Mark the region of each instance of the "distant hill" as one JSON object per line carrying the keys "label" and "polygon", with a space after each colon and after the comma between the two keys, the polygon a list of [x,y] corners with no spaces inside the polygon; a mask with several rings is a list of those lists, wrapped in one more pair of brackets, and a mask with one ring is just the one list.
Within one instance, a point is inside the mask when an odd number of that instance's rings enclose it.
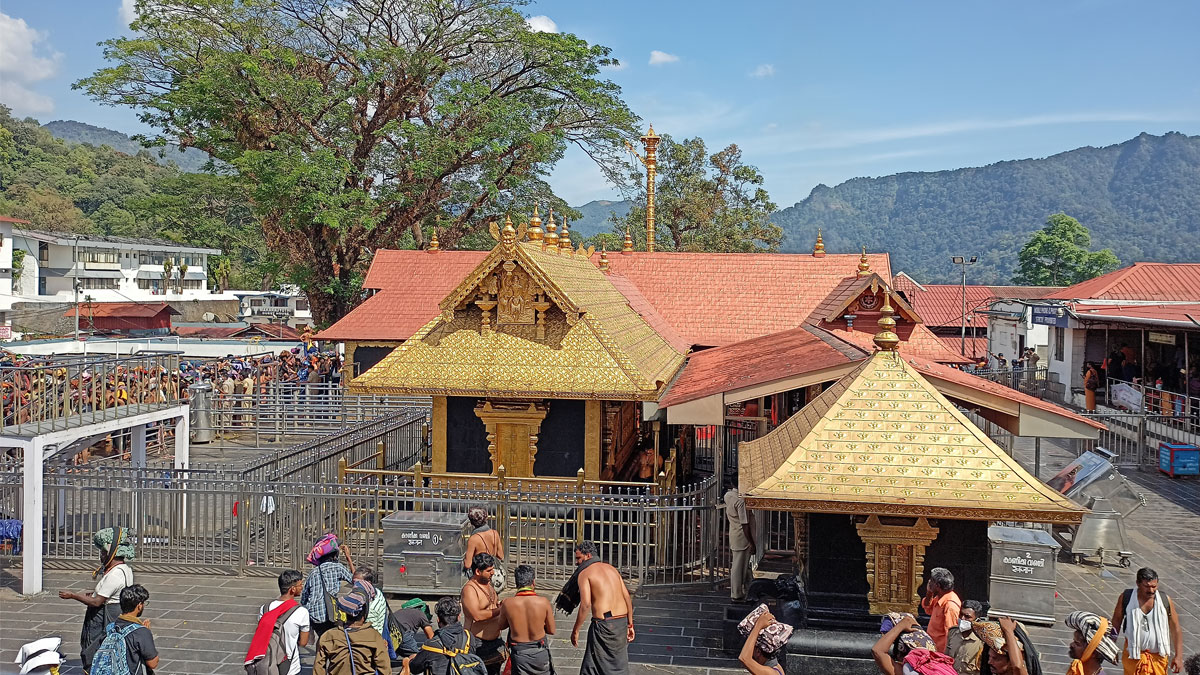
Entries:
{"label": "distant hill", "polygon": [[616,213],[617,217],[623,217],[629,213],[633,204],[630,200],[615,201],[605,200],[595,200],[581,206],[573,207],[582,213],[582,218],[570,223],[570,228],[577,238],[586,238],[602,232],[610,232],[614,226],[611,220],[612,213]]}
{"label": "distant hill", "polygon": [[1008,283],[1015,269],[1019,250],[1032,232],[1041,228],[1048,216],[1059,211],[1073,216],[1092,231],[1094,248],[1111,248],[1124,265],[1135,261],[1200,261],[1200,137],[1171,132],[1162,136],[1143,134],[1126,142],[1102,148],[1084,147],[1044,158],[1001,162],[983,167],[852,179],[832,188],[819,184],[806,199],[773,215],[773,221],[785,230],[784,252],[809,252],[818,227],[822,227],[829,252],[852,252],[865,245],[869,251],[889,251],[894,271],[904,271],[923,282],[955,282],[957,272],[948,259],[953,255],[980,255],[980,262],[969,269],[970,283]]}
{"label": "distant hill", "polygon": [[89,144],[98,147],[105,145],[125,154],[134,155],[143,150],[149,152],[156,162],[165,166],[171,163],[176,164],[180,170],[193,173],[201,171],[210,157],[205,152],[192,148],[187,148],[181,154],[177,145],[169,145],[164,148],[146,148],[127,135],[117,131],[72,120],[59,120],[46,123],[42,126],[54,136],[68,142]]}

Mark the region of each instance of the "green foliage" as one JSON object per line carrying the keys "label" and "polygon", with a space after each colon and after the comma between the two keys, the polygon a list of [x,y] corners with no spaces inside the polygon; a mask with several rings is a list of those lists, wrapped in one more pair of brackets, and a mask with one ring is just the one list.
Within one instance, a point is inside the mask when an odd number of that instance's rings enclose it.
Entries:
{"label": "green foliage", "polygon": [[102,103],[137,106],[143,121],[163,134],[158,140],[201,149],[236,170],[256,206],[268,247],[279,254],[288,279],[306,288],[317,323],[327,324],[354,306],[370,251],[405,244],[424,246],[429,228],[437,227],[443,247],[456,246],[496,215],[550,201],[552,195],[543,178],[571,143],[583,149],[616,181],[627,175],[620,141],[634,137],[636,119],[621,100],[617,86],[600,78],[601,66],[613,63],[608,50],[569,34],[531,32],[513,0],[356,0],[332,6],[325,0],[145,0],[132,27],[134,34],[104,43],[109,66],[76,84]]}
{"label": "green foliage", "polygon": [[[146,150],[130,155],[106,146],[64,143],[32,119],[16,120],[6,106],[0,106],[0,213],[31,221],[31,228],[55,232],[125,236],[165,239],[182,244],[222,248],[233,263],[230,275],[241,287],[258,288],[262,284],[271,254],[264,246],[259,225],[251,210],[246,192],[234,177],[197,173],[183,173],[174,167],[157,164]],[[109,130],[79,125],[112,134]]]}
{"label": "green foliage", "polygon": [[957,268],[949,262],[952,255],[980,255],[980,262],[969,269],[970,283],[1008,284],[1018,267],[1018,251],[1053,213],[1068,212],[1088,225],[1096,248],[1112,248],[1125,263],[1137,261],[1181,262],[1198,260],[1196,242],[1200,240],[1200,137],[1171,133],[1159,136],[1144,134],[1120,144],[1102,148],[1084,147],[1043,159],[1002,162],[984,167],[927,173],[906,173],[876,178],[857,178],[834,187],[818,186],[807,199],[772,216],[786,231],[783,251],[810,252],[820,225],[829,252],[855,252],[863,244],[870,250],[890,252],[893,271],[906,271],[922,282],[957,282]]}
{"label": "green foliage", "polygon": [[[763,186],[763,178],[756,168],[742,163],[741,151],[734,144],[710,156],[702,139],[694,138],[676,142],[668,135],[663,135],[658,150],[655,221],[656,227],[656,250],[730,252],[776,251],[783,237],[782,230],[770,220],[775,207]],[[646,196],[644,188],[624,218],[617,219],[612,232],[621,242],[627,227],[639,251],[645,248]],[[607,248],[613,240],[605,239],[590,242],[599,248],[602,243]]]}
{"label": "green foliage", "polygon": [[1042,286],[1064,286],[1078,283],[1116,269],[1121,264],[1110,249],[1091,252],[1091,236],[1089,231],[1075,219],[1062,213],[1051,215],[1042,230],[1034,234],[1018,254],[1019,266],[1014,281],[1019,284]]}

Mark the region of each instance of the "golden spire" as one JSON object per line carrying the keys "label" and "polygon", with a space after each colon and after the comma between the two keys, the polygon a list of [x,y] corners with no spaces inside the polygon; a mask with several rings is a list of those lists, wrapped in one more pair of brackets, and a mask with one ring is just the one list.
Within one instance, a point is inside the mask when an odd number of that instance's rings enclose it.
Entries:
{"label": "golden spire", "polygon": [[506,217],[505,224],[501,231],[501,235],[500,242],[505,253],[510,255],[514,252],[517,240],[517,231],[512,222],[510,217]]}
{"label": "golden spire", "polygon": [[894,311],[890,304],[890,289],[885,286],[881,289],[884,297],[884,303],[880,311],[880,317],[877,323],[880,331],[874,337],[874,343],[883,351],[896,352],[900,339],[894,331],[897,322],[893,319]]}
{"label": "golden spire", "polygon": [[865,245],[862,248],[862,253],[858,267],[857,276],[862,277],[867,275],[871,272],[869,261],[867,255]]}
{"label": "golden spire", "polygon": [[630,231],[628,226],[627,226],[623,243],[622,254],[628,255],[633,253],[633,244]]}
{"label": "golden spire", "polygon": [[533,214],[529,222],[529,226],[527,234],[530,241],[542,241],[544,236],[544,231],[541,226],[542,222],[538,212],[538,205],[535,203]]}
{"label": "golden spire", "polygon": [[655,207],[657,148],[661,138],[655,134],[651,123],[647,134],[641,138],[645,151],[643,162],[647,170],[646,236],[647,237],[646,250],[650,252],[655,252]]}
{"label": "golden spire", "polygon": [[429,242],[428,251],[432,252],[436,252],[440,251],[440,246],[437,234],[437,229],[435,228],[432,232],[430,241]]}
{"label": "golden spire", "polygon": [[557,250],[559,237],[556,224],[553,215],[553,211],[551,208],[546,225],[546,231],[544,237],[544,241],[547,248]]}
{"label": "golden spire", "polygon": [[609,263],[606,250],[602,244],[602,246],[599,263],[599,270],[607,274],[609,270]]}
{"label": "golden spire", "polygon": [[565,218],[564,218],[561,230],[559,234],[559,245],[560,251],[569,255],[573,252],[573,245],[570,238],[570,233],[568,224]]}
{"label": "golden spire", "polygon": [[813,257],[825,257],[825,247],[823,241],[821,228],[818,228],[818,235],[813,250]]}

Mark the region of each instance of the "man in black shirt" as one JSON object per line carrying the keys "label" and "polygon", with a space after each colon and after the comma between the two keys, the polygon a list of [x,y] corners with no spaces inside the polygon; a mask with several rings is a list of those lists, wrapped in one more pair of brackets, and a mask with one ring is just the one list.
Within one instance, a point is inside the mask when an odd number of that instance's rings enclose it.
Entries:
{"label": "man in black shirt", "polygon": [[[159,664],[159,658],[149,626],[149,620],[140,619],[149,597],[148,591],[141,584],[133,584],[123,589],[119,595],[122,614],[113,622],[113,630],[123,633],[133,626],[137,626],[125,635],[125,653],[130,675],[152,672]],[[89,657],[94,657],[95,653],[103,647],[104,639],[94,643],[90,649]]]}
{"label": "man in black shirt", "polygon": [[[434,650],[422,648],[414,656],[405,658],[402,675],[418,674],[439,675],[447,672],[448,657],[439,652],[462,649],[467,643],[467,634],[459,620],[462,610],[460,599],[448,596],[440,599],[435,607],[439,628],[432,637],[425,641],[425,645]],[[474,654],[474,640],[468,653]]]}

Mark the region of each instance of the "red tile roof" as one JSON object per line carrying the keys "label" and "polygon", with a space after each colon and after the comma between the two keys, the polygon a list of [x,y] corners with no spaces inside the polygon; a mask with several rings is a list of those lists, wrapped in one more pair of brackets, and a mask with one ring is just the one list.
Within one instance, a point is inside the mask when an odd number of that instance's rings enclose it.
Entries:
{"label": "red tile roof", "polygon": [[856,361],[871,353],[848,345],[839,346],[838,341],[821,338],[822,329],[811,326],[804,326],[755,338],[730,345],[701,351],[691,355],[682,371],[659,402],[659,407],[667,407],[709,396]]}
{"label": "red tile roof", "polygon": [[[924,324],[913,324],[901,323],[896,326],[895,331],[902,341],[899,350],[902,355],[911,355],[941,363],[967,364],[973,361],[959,354],[957,349],[951,350]],[[874,336],[879,331],[874,321],[859,321],[852,330],[824,325],[824,329],[837,338],[866,351],[875,351]]]}
{"label": "red tile roof", "polygon": [[947,381],[1010,400],[1023,405],[1027,405],[1078,421],[1098,429],[1106,429],[1105,425],[1077,414],[1057,405],[1006,386],[951,367],[912,355],[905,355],[902,346],[900,354],[924,376]]}
{"label": "red tile roof", "polygon": [[269,340],[300,341],[300,333],[290,326],[274,324],[253,324],[248,326],[235,325],[231,326],[214,325],[200,326],[175,326],[173,330],[175,334],[181,337],[187,337],[207,339],[231,339],[261,337]]}
{"label": "red tile roof", "polygon": [[[713,253],[637,252],[629,255],[609,254],[610,269],[630,279],[664,319],[692,345],[721,346],[798,327],[840,282],[856,272],[860,256],[856,254],[829,254],[820,258],[805,254],[721,254]],[[867,256],[871,268],[887,280],[891,277],[888,254],[872,254]]]}
{"label": "red tile roof", "polygon": [[[963,286],[953,284],[925,284],[920,289],[910,282],[897,283],[897,288],[903,291],[916,311],[929,326],[934,327],[960,326],[962,316]],[[968,314],[973,319],[967,322],[967,327],[988,328],[987,317],[979,315],[978,310],[987,308],[990,300],[1000,298],[1037,299],[1062,289],[1057,287],[1001,286],[967,285],[966,290],[966,305]]]}
{"label": "red tile roof", "polygon": [[30,221],[26,220],[19,219],[7,216],[0,216],[0,222],[3,222],[19,224],[30,224]]}
{"label": "red tile roof", "polygon": [[[109,303],[80,303],[80,316],[93,317],[97,318],[102,317],[132,318],[137,317],[154,317],[164,311],[174,315],[182,314],[166,303],[140,303],[132,302],[124,303],[113,302]],[[75,317],[75,308],[72,307],[63,313],[63,317]]]}
{"label": "red tile roof", "polygon": [[[687,345],[718,346],[797,327],[843,278],[853,275],[859,262],[859,254],[830,254],[820,258],[802,254],[733,254],[637,252],[629,255],[609,254],[610,270],[640,291],[640,299],[626,294],[632,306],[650,322],[660,319],[671,327]],[[379,291],[317,337],[330,340],[403,341],[438,314],[438,304],[488,253],[483,251],[378,251],[363,286]],[[871,268],[886,279],[891,279],[888,254],[867,255]],[[652,308],[658,317],[643,313]]]}
{"label": "red tile roof", "polygon": [[[987,355],[988,343],[988,338],[984,337],[972,337],[969,329],[965,341],[966,357],[976,360]],[[960,354],[962,346],[962,340],[960,336],[937,335],[937,337],[947,349],[955,354]]]}
{"label": "red tile roof", "polygon": [[1200,263],[1164,263],[1138,262],[1130,266],[1066,288],[1045,296],[1049,299],[1092,299],[1116,301],[1131,300],[1170,302],[1200,302]]}
{"label": "red tile roof", "polygon": [[488,251],[441,251],[381,250],[376,253],[363,287],[379,291],[330,327],[320,333],[318,338],[323,340],[388,341],[400,342],[408,338],[439,313],[438,305],[487,255]]}

